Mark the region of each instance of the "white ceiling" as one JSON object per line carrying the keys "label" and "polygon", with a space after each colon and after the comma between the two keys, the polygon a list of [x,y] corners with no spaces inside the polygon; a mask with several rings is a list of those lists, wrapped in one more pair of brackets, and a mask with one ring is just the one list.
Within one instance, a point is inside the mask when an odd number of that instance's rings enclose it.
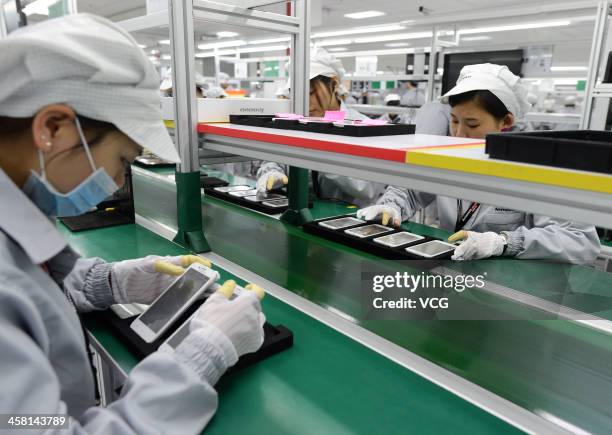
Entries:
{"label": "white ceiling", "polygon": [[[419,25],[425,20],[442,16],[486,10],[495,10],[553,4],[559,6],[573,0],[542,1],[516,0],[510,3],[506,0],[464,0],[460,2],[451,0],[432,0],[418,2],[407,0],[320,0],[310,0],[313,8],[320,11],[320,23],[312,28],[312,33],[356,27],[398,23],[404,20],[414,20],[403,32],[431,30],[431,26]],[[489,33],[491,39],[484,41],[462,42],[461,48],[478,49],[495,49],[534,45],[554,45],[555,64],[562,65],[587,64],[594,21],[583,21],[570,26],[505,32]],[[116,21],[145,14],[145,0],[77,0],[78,11],[97,13]],[[549,21],[554,19],[590,15],[594,15],[595,9],[588,11],[582,11],[571,13],[553,13],[517,18],[502,18],[466,24],[469,28],[530,21]],[[201,33],[211,34],[218,30],[232,30],[240,32],[240,39],[272,37],[259,31],[251,31],[220,25],[205,24],[197,27]],[[384,16],[360,20],[355,20],[344,17],[345,13],[358,12],[373,9],[384,12]],[[347,46],[348,51],[385,49],[385,42],[351,45]],[[161,29],[149,35],[147,42],[168,38],[167,29]],[[418,48],[429,45],[430,41],[426,39],[405,41]],[[262,9],[280,12],[284,10],[284,5],[276,5]],[[418,11],[420,5],[424,5],[428,10],[428,15]],[[147,39],[147,35],[140,35],[140,39]],[[319,16],[315,11],[314,17]]]}

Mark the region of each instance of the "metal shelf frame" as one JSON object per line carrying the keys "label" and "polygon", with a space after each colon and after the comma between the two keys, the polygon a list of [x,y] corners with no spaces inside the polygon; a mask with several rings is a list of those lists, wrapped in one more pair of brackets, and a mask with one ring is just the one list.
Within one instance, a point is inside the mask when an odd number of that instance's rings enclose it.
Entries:
{"label": "metal shelf frame", "polygon": [[432,168],[409,164],[308,149],[229,137],[216,134],[203,134],[208,149],[247,156],[256,159],[266,159],[294,166],[382,183],[452,197],[468,199],[489,204],[606,227],[610,227],[610,216],[612,216],[612,196],[608,194],[515,180],[506,178],[472,174],[458,171]]}

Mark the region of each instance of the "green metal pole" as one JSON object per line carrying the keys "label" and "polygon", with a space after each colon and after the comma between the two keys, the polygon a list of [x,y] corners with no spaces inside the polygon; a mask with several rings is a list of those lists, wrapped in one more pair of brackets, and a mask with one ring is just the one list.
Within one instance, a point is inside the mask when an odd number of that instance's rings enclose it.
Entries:
{"label": "green metal pole", "polygon": [[202,218],[200,181],[200,172],[177,172],[175,174],[177,198],[177,209],[178,231],[174,241],[175,242],[197,253],[205,252],[209,252],[211,249],[206,239],[203,231]]}
{"label": "green metal pole", "polygon": [[312,216],[308,207],[308,197],[309,193],[308,178],[308,170],[296,167],[289,167],[289,182],[288,186],[289,208],[283,214],[280,219],[284,222],[294,225],[301,225],[304,223],[312,221]]}

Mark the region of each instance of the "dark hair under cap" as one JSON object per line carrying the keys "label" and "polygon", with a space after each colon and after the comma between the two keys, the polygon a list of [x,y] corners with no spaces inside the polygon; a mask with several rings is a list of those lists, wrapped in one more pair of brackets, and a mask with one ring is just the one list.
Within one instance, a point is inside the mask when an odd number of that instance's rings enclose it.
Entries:
{"label": "dark hair under cap", "polygon": [[449,106],[453,107],[466,102],[473,102],[495,118],[496,120],[501,120],[510,113],[502,101],[491,92],[487,90],[475,90],[451,96],[448,97]]}

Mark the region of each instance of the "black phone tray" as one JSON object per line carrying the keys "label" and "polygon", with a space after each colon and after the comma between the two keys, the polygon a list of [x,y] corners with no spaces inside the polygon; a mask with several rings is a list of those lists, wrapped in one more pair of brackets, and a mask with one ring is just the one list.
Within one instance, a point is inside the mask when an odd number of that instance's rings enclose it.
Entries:
{"label": "black phone tray", "polygon": [[150,157],[138,156],[133,162],[138,165],[145,168],[166,167],[176,167],[176,163],[171,162],[155,157]]}
{"label": "black phone tray", "polygon": [[[125,345],[140,358],[144,358],[158,349],[161,344],[177,329],[172,327],[158,339],[151,343],[147,343],[135,332],[129,327],[137,316],[122,319],[111,310],[93,312],[83,315],[84,320],[91,318],[111,329],[119,339]],[[267,322],[264,325],[264,342],[258,351],[241,356],[238,361],[228,372],[240,369],[249,366],[292,347],[293,343],[293,332],[281,325],[274,326]],[[198,301],[191,306],[174,324],[177,328],[182,326],[204,301]]]}
{"label": "black phone tray", "polygon": [[453,252],[444,253],[434,257],[428,258],[415,255],[405,251],[405,248],[438,239],[427,236],[424,239],[409,243],[393,248],[382,245],[373,241],[374,238],[380,237],[404,231],[403,229],[393,229],[393,231],[384,234],[362,238],[353,236],[344,232],[348,228],[356,228],[367,225],[374,224],[380,222],[368,222],[336,230],[320,226],[319,222],[336,219],[344,217],[356,217],[353,213],[352,215],[338,216],[316,220],[303,224],[303,228],[305,232],[322,237],[326,239],[390,260],[419,260],[423,261],[432,260],[443,260],[448,259],[452,256]]}
{"label": "black phone tray", "polygon": [[59,220],[69,229],[73,232],[78,232],[86,230],[104,228],[135,223],[135,218],[132,210],[132,214],[119,210],[111,211],[101,210],[97,210],[77,216],[65,217],[60,217]]}
{"label": "black phone tray", "polygon": [[365,137],[415,134],[415,125],[411,124],[395,124],[364,126],[349,125],[341,127],[336,126],[330,123],[316,123],[314,122],[305,124],[301,123],[297,120],[285,119],[278,119],[274,120],[272,116],[254,115],[230,115],[230,123],[241,125],[303,131],[314,133],[320,133],[359,137]]}
{"label": "black phone tray", "polygon": [[220,192],[213,189],[215,188],[205,188],[205,194],[248,208],[258,211],[263,213],[272,215],[281,213],[287,210],[288,206],[282,207],[270,207],[258,202],[249,201],[241,197],[237,197],[225,192]]}
{"label": "black phone tray", "polygon": [[202,174],[200,177],[200,187],[206,189],[206,188],[223,187],[227,186],[230,184],[228,182],[219,178],[205,175],[206,174]]}
{"label": "black phone tray", "polygon": [[582,170],[612,174],[612,132],[585,130],[575,130],[571,131],[550,131],[534,132],[500,133],[486,135],[486,151],[491,158],[528,163]]}

